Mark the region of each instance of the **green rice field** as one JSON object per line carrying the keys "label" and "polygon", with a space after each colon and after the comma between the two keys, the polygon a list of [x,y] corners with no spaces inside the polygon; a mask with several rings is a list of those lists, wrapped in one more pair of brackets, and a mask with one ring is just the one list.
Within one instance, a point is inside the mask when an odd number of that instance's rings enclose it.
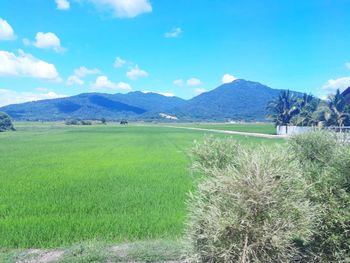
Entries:
{"label": "green rice field", "polygon": [[[17,132],[0,133],[0,248],[44,248],[66,246],[79,242],[92,240],[114,242],[124,242],[155,239],[174,239],[182,236],[186,211],[186,195],[191,189],[193,180],[188,169],[190,160],[187,153],[194,140],[202,140],[206,133],[158,126],[146,126],[132,125],[125,127],[114,125],[79,126],[75,127],[56,123],[15,123]],[[244,136],[233,136],[244,144],[277,144],[279,140],[252,138]],[[249,126],[255,133],[258,128],[254,126]],[[216,133],[214,136],[230,136]]]}
{"label": "green rice field", "polygon": [[276,133],[276,129],[274,125],[269,123],[254,123],[230,124],[232,123],[226,124],[206,123],[200,124],[196,123],[198,124],[186,124],[186,126],[189,126],[197,128],[210,129],[226,130],[231,131],[256,133],[269,134],[275,135]]}

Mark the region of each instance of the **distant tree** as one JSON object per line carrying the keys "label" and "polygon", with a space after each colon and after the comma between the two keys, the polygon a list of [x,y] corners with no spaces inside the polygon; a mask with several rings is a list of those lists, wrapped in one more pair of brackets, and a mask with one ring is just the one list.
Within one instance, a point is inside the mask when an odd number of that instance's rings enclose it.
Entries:
{"label": "distant tree", "polygon": [[101,121],[102,124],[107,124],[107,122],[105,118],[102,118]]}
{"label": "distant tree", "polygon": [[122,125],[127,125],[128,123],[128,121],[124,120],[123,120],[119,123]]}
{"label": "distant tree", "polygon": [[78,120],[74,119],[67,119],[65,122],[66,125],[79,125],[79,124]]}
{"label": "distant tree", "polygon": [[83,120],[79,123],[81,123],[81,125],[92,125],[92,122],[91,121]]}
{"label": "distant tree", "polygon": [[272,120],[275,124],[277,126],[289,126],[292,122],[293,117],[294,117],[299,113],[299,109],[297,103],[297,97],[292,93],[288,90],[283,90],[279,95],[279,96],[269,103],[267,107],[268,113],[267,117]]}
{"label": "distant tree", "polygon": [[14,131],[15,129],[10,118],[6,113],[0,112],[0,132],[2,132],[10,130]]}

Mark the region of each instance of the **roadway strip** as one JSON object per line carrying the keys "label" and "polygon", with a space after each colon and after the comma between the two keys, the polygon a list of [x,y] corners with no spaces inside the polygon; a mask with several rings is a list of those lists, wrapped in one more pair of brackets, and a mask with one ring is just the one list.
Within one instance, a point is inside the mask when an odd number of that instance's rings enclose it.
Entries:
{"label": "roadway strip", "polygon": [[161,125],[161,127],[165,127],[179,129],[185,129],[190,130],[203,131],[217,133],[229,134],[246,136],[262,138],[277,139],[287,138],[287,136],[283,135],[275,135],[259,133],[242,132],[236,131],[223,130],[213,129],[199,128],[191,127],[175,126],[165,125]]}

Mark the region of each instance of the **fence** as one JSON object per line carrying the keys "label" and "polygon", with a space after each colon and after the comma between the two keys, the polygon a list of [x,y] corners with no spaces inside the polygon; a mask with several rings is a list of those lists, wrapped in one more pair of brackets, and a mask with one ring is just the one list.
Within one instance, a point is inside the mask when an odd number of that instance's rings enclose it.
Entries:
{"label": "fence", "polygon": [[277,135],[283,135],[288,136],[300,134],[316,130],[322,129],[330,131],[332,131],[335,135],[338,141],[344,143],[350,143],[350,126],[334,126],[321,128],[314,126],[315,127],[309,126],[306,127],[302,126],[277,126],[276,131],[277,131]]}
{"label": "fence", "polygon": [[335,127],[335,126],[333,127],[327,127],[324,129],[331,131],[339,133],[350,133],[350,126],[341,126]]}
{"label": "fence", "polygon": [[300,134],[311,131],[317,129],[314,127],[296,126],[278,126],[277,125],[276,130],[277,135],[288,135],[286,136]]}
{"label": "fence", "polygon": [[348,126],[344,126],[340,127],[328,127],[324,129],[334,132],[335,135],[338,141],[339,142],[345,144],[350,144],[350,127]]}

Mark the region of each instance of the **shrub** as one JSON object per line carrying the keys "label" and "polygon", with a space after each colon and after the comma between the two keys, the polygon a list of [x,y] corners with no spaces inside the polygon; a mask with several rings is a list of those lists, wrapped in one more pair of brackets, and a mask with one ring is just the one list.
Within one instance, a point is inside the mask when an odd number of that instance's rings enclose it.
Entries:
{"label": "shrub", "polygon": [[323,131],[313,131],[315,132],[310,132],[291,137],[288,143],[292,153],[294,153],[296,157],[300,162],[302,164],[313,165],[317,165],[321,168],[326,166],[332,162],[336,153],[339,149],[337,139],[334,133]]}
{"label": "shrub", "polygon": [[79,122],[75,119],[67,119],[65,122],[66,125],[79,125]]}
{"label": "shrub", "polygon": [[221,139],[211,136],[206,138],[203,142],[199,143],[200,142],[195,141],[193,148],[191,149],[192,165],[192,169],[195,171],[204,172],[208,176],[211,172],[216,170],[225,168],[229,165],[233,165],[236,159],[235,157],[242,148],[238,142],[234,140],[230,139]]}
{"label": "shrub", "polygon": [[317,206],[318,216],[311,241],[307,246],[302,247],[305,255],[303,262],[350,262],[350,176],[350,147],[340,142],[336,134],[328,132],[314,132],[290,138],[289,144],[290,149],[303,168],[304,177],[308,182],[310,186],[307,192],[308,199]]}
{"label": "shrub", "polygon": [[15,130],[15,129],[10,118],[6,113],[0,112],[0,132],[2,132],[10,130]]}
{"label": "shrub", "polygon": [[92,125],[92,122],[90,121],[83,120],[79,123],[81,123],[81,125]]}
{"label": "shrub", "polygon": [[204,179],[199,182],[198,187],[194,193],[190,195],[189,206],[189,215],[187,233],[190,248],[187,257],[189,262],[288,262],[298,254],[294,241],[298,240],[302,243],[307,240],[310,235],[310,226],[313,216],[313,211],[304,196],[305,183],[297,162],[290,160],[287,153],[282,148],[274,149],[261,148],[255,149],[248,149],[244,148],[231,139],[222,140],[210,138],[201,145],[196,144],[192,152],[195,163],[195,168],[204,174]]}

